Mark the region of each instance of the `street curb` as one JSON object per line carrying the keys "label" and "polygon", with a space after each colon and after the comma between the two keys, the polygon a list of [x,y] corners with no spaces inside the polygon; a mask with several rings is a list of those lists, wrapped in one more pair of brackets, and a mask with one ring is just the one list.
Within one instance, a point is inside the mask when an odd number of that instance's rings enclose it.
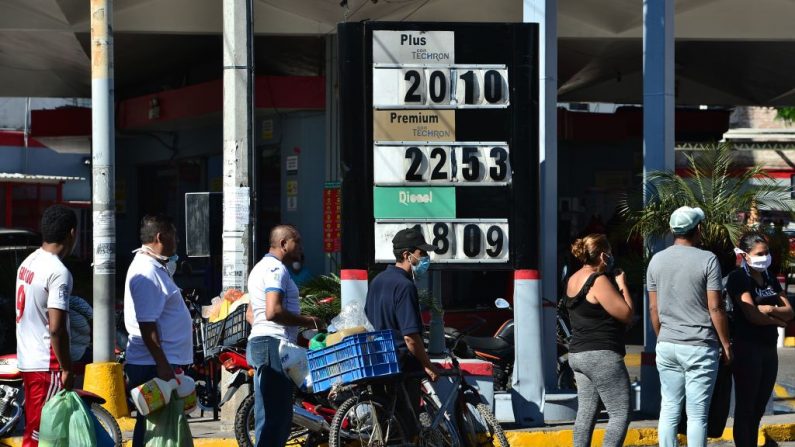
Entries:
{"label": "street curb", "polygon": [[[523,446],[566,447],[573,445],[573,429],[563,430],[523,431],[507,431],[506,436],[510,445],[514,447]],[[785,424],[773,424],[763,425],[759,431],[757,445],[762,446],[768,441],[782,442],[795,441],[795,422]],[[630,428],[627,433],[624,446],[653,446],[658,445],[657,429],[653,427],[646,427],[642,428]],[[235,438],[200,438],[192,440],[195,447],[238,447]],[[21,437],[0,439],[0,446],[6,447],[21,447]],[[725,429],[722,438],[710,438],[710,442],[733,442],[733,432],[731,427]],[[603,442],[605,429],[599,428],[594,431],[592,444],[599,445]],[[126,447],[131,447],[131,440],[127,440],[122,444]],[[685,441],[685,437],[680,435],[679,438],[680,444]]]}
{"label": "street curb", "polygon": [[[569,447],[573,444],[573,430],[568,429],[564,430],[524,431],[509,431],[505,433],[510,445],[514,447],[519,446]],[[759,431],[757,445],[762,446],[769,440],[777,442],[795,441],[795,422],[787,424],[775,424],[763,425]],[[659,444],[657,428],[653,427],[645,428],[630,428],[627,433],[624,446],[655,446]],[[733,431],[730,427],[725,429],[722,438],[710,438],[710,442],[733,442]],[[605,430],[600,428],[594,431],[592,445],[601,445],[603,441]],[[679,439],[680,445],[687,439],[680,434]]]}

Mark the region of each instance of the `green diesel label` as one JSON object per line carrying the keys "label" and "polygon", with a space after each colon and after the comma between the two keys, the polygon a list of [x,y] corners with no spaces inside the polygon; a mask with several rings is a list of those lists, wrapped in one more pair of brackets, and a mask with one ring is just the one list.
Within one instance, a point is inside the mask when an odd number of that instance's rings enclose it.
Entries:
{"label": "green diesel label", "polygon": [[455,187],[374,187],[374,215],[375,219],[398,218],[456,218],[456,210]]}

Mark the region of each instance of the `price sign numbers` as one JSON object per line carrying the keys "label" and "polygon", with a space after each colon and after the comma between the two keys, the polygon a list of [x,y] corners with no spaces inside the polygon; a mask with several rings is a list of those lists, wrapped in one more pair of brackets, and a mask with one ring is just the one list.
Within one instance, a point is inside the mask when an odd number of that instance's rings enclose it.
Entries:
{"label": "price sign numbers", "polygon": [[[394,223],[376,222],[376,240],[386,241],[401,229],[415,226],[421,229],[427,242],[437,248],[430,254],[432,262],[443,263],[492,263],[507,262],[509,255],[509,232],[507,220],[486,221],[481,220],[471,221],[460,220],[417,223]],[[384,248],[376,246],[376,255],[377,261],[388,262],[391,255],[391,245]]]}
{"label": "price sign numbers", "polygon": [[395,146],[376,145],[374,161],[374,180],[376,185],[439,184],[454,184],[463,185],[490,184],[501,185],[511,182],[511,171],[508,146],[504,143],[490,144],[479,144],[456,146],[413,145]]}
{"label": "price sign numbers", "polygon": [[473,66],[425,67],[375,67],[373,73],[373,105],[377,107],[404,107],[451,108],[470,108],[508,107],[510,94],[507,69],[503,66]]}

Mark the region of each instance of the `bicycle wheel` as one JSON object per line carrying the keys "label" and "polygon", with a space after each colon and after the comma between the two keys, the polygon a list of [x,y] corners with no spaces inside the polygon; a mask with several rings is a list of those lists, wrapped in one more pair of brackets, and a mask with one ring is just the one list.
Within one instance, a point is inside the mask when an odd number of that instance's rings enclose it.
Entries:
{"label": "bicycle wheel", "polygon": [[93,414],[102,427],[110,436],[114,443],[114,446],[119,447],[122,445],[122,433],[117,421],[107,410],[97,403],[91,403],[90,409]]}
{"label": "bicycle wheel", "polygon": [[493,446],[508,447],[509,445],[507,439],[502,428],[488,407],[482,403],[475,404],[467,402],[465,411],[461,418],[462,424],[462,434],[468,446],[489,447]]}
{"label": "bicycle wheel", "polygon": [[[235,423],[234,428],[236,441],[240,447],[252,447],[255,443],[255,424],[254,395],[252,394],[245,399],[239,407],[235,417]],[[321,438],[318,434],[311,433],[306,429],[293,423],[286,445],[308,447],[314,447],[320,444]]]}
{"label": "bicycle wheel", "polygon": [[344,447],[349,442],[357,442],[360,447],[410,444],[408,425],[396,414],[392,414],[392,408],[382,398],[366,394],[351,397],[339,406],[330,426],[329,447]]}
{"label": "bicycle wheel", "polygon": [[433,447],[456,447],[461,446],[461,440],[455,425],[448,414],[443,415],[438,426],[434,427],[432,425],[433,421],[439,413],[439,408],[437,403],[427,395],[423,395],[423,410],[419,416],[421,431],[419,438],[419,445]]}

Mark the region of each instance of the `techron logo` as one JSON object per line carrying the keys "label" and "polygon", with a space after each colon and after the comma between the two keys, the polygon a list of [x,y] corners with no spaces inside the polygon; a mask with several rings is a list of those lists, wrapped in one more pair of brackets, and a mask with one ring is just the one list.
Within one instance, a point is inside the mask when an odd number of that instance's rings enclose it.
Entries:
{"label": "techron logo", "polygon": [[402,205],[407,206],[410,204],[419,203],[433,203],[433,192],[431,191],[423,194],[421,193],[412,193],[409,191],[399,191],[399,201]]}

